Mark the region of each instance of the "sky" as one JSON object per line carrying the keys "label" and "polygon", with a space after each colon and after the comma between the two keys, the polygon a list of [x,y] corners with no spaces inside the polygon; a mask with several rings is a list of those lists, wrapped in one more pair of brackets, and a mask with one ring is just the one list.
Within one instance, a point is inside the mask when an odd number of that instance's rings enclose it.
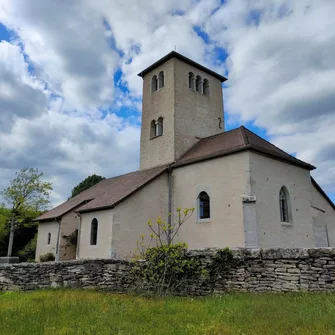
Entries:
{"label": "sky", "polygon": [[37,168],[44,173],[44,179],[53,182],[51,205],[56,205],[67,199],[73,187],[89,175],[94,174],[110,177],[139,169],[139,142],[140,136],[142,79],[136,74],[175,48],[180,53],[227,77],[228,81],[223,86],[226,128],[231,129],[243,125],[300,159],[318,167],[311,174],[335,202],[335,17],[335,0],[226,0],[162,0],[158,1],[140,0],[0,0],[0,190],[6,188],[17,171],[26,166]]}

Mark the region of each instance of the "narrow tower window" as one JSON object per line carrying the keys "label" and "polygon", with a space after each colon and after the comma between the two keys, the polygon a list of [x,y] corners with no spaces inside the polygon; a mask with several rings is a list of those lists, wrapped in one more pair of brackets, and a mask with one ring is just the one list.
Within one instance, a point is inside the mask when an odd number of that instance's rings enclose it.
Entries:
{"label": "narrow tower window", "polygon": [[203,94],[209,96],[209,83],[207,79],[204,79],[203,84]]}
{"label": "narrow tower window", "polygon": [[196,78],[196,91],[200,93],[201,95],[202,93],[202,80],[200,76],[198,75]]}
{"label": "narrow tower window", "polygon": [[206,219],[210,218],[210,199],[209,195],[205,192],[204,191],[200,193],[198,197],[198,215],[199,219]]}
{"label": "narrow tower window", "polygon": [[280,191],[279,195],[280,213],[281,218],[281,222],[290,222],[290,213],[289,195],[287,189],[283,186]]}
{"label": "narrow tower window", "polygon": [[150,130],[150,139],[154,138],[156,135],[156,121],[154,120],[151,121]]}
{"label": "narrow tower window", "polygon": [[158,119],[158,120],[156,124],[156,136],[160,136],[163,135],[163,118],[161,117],[159,118]]}
{"label": "narrow tower window", "polygon": [[47,244],[49,245],[51,242],[51,234],[49,231],[48,235]]}
{"label": "narrow tower window", "polygon": [[90,244],[92,245],[96,245],[97,243],[98,224],[98,220],[95,218],[94,218],[91,223],[91,227]]}
{"label": "narrow tower window", "polygon": [[157,91],[157,77],[155,74],[152,78],[151,87],[151,92],[153,92]]}
{"label": "narrow tower window", "polygon": [[189,88],[193,90],[195,90],[195,77],[193,73],[191,72],[189,72]]}
{"label": "narrow tower window", "polygon": [[158,85],[159,89],[164,87],[164,73],[162,70],[159,74],[158,79]]}

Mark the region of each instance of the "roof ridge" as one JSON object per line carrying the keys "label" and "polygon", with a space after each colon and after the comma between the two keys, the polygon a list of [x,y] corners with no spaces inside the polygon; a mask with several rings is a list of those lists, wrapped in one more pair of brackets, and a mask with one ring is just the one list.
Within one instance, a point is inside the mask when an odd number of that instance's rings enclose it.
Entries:
{"label": "roof ridge", "polygon": [[114,179],[120,177],[121,177],[132,174],[132,173],[141,172],[147,171],[159,168],[162,168],[169,165],[170,164],[174,163],[173,162],[168,164],[163,164],[155,166],[150,168],[134,170],[135,171],[131,171],[127,173],[115,176],[108,178],[107,178],[104,180],[109,180]]}
{"label": "roof ridge", "polygon": [[335,211],[335,205],[331,199],[330,199],[326,193],[316,181],[311,175],[311,181],[312,183],[321,194],[331,206]]}
{"label": "roof ridge", "polygon": [[216,134],[201,138],[192,146],[185,152],[174,162],[170,163],[170,165],[174,165],[176,163],[180,160],[184,158],[190,151],[198,145],[199,145],[202,140],[213,138],[230,132],[236,131],[240,129],[240,126],[239,128],[229,129],[231,130],[221,132],[217,134]]}
{"label": "roof ridge", "polygon": [[247,132],[246,131],[247,129],[243,126],[245,125],[241,125],[238,129],[240,129],[240,130],[242,134],[242,136],[246,146],[250,146],[250,143]]}
{"label": "roof ridge", "polygon": [[[280,148],[269,141],[263,138],[254,132],[249,129],[245,127],[244,128],[245,130],[251,133],[262,140],[266,142],[280,151],[285,154],[291,156],[291,157],[296,159],[300,161],[303,161],[299,159],[285,151]],[[308,163],[307,163],[307,164],[311,165]],[[255,146],[257,146],[256,144]],[[305,161],[304,163],[306,163]]]}

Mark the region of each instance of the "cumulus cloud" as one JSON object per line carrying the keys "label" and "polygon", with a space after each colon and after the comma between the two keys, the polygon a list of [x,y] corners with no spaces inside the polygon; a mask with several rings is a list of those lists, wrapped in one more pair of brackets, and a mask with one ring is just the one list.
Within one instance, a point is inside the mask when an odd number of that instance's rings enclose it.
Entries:
{"label": "cumulus cloud", "polygon": [[[223,3],[219,0],[123,1],[94,0],[68,1],[40,0],[0,0],[0,20],[12,33],[12,42],[0,42],[0,154],[1,168],[0,190],[23,165],[39,167],[54,184],[53,203],[59,203],[68,196],[72,187],[89,174],[98,173],[107,177],[137,169],[139,153],[139,129],[142,81],[136,74],[176,47],[177,51],[223,74],[228,73],[228,80],[225,92],[225,108],[228,124],[236,120],[240,123],[251,122],[264,129],[275,144],[318,167],[315,176],[328,192],[335,192],[335,165],[333,132],[335,128],[334,106],[335,32],[330,14],[335,11],[335,5],[333,1],[231,0]],[[227,60],[218,55],[228,54]]]}
{"label": "cumulus cloud", "polygon": [[28,74],[28,67],[25,62],[19,46],[16,46],[4,41],[0,42],[0,131],[9,131],[17,118],[23,118],[32,119],[41,115],[44,111],[47,105],[47,99],[46,95],[43,91],[43,85]]}
{"label": "cumulus cloud", "polygon": [[335,28],[329,14],[335,11],[335,3],[331,1],[282,1],[278,0],[247,2],[238,0],[229,2],[218,10],[206,23],[206,30],[212,38],[229,52],[227,63],[229,74],[228,88],[226,92],[226,106],[231,117],[238,117],[241,122],[253,121],[256,126],[265,128],[271,140],[278,146],[319,167],[314,174],[329,193],[335,190],[334,182],[335,178],[334,157],[335,138],[331,134],[335,128],[335,84],[333,79],[335,74]]}

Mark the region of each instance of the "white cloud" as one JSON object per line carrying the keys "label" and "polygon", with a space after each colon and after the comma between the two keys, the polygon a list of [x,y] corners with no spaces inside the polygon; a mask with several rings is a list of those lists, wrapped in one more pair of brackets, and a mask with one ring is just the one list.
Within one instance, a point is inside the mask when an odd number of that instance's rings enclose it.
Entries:
{"label": "white cloud", "polygon": [[335,26],[330,14],[335,12],[335,3],[331,1],[263,1],[247,2],[241,1],[230,1],[213,15],[206,24],[206,30],[216,42],[230,51],[227,63],[229,70],[229,87],[226,92],[226,107],[233,118],[238,116],[242,122],[253,121],[259,127],[265,128],[273,141],[285,150],[296,153],[298,157],[318,166],[314,174],[328,191],[334,191],[335,172],[334,168],[335,158],[331,148],[335,146],[335,140],[331,134],[335,127],[335,84],[333,79],[335,74]]}
{"label": "white cloud", "polygon": [[17,118],[27,118],[31,119],[42,115],[47,105],[47,100],[46,95],[43,91],[43,85],[28,74],[28,67],[24,60],[23,56],[19,47],[4,41],[0,42],[0,131],[9,131]]}

